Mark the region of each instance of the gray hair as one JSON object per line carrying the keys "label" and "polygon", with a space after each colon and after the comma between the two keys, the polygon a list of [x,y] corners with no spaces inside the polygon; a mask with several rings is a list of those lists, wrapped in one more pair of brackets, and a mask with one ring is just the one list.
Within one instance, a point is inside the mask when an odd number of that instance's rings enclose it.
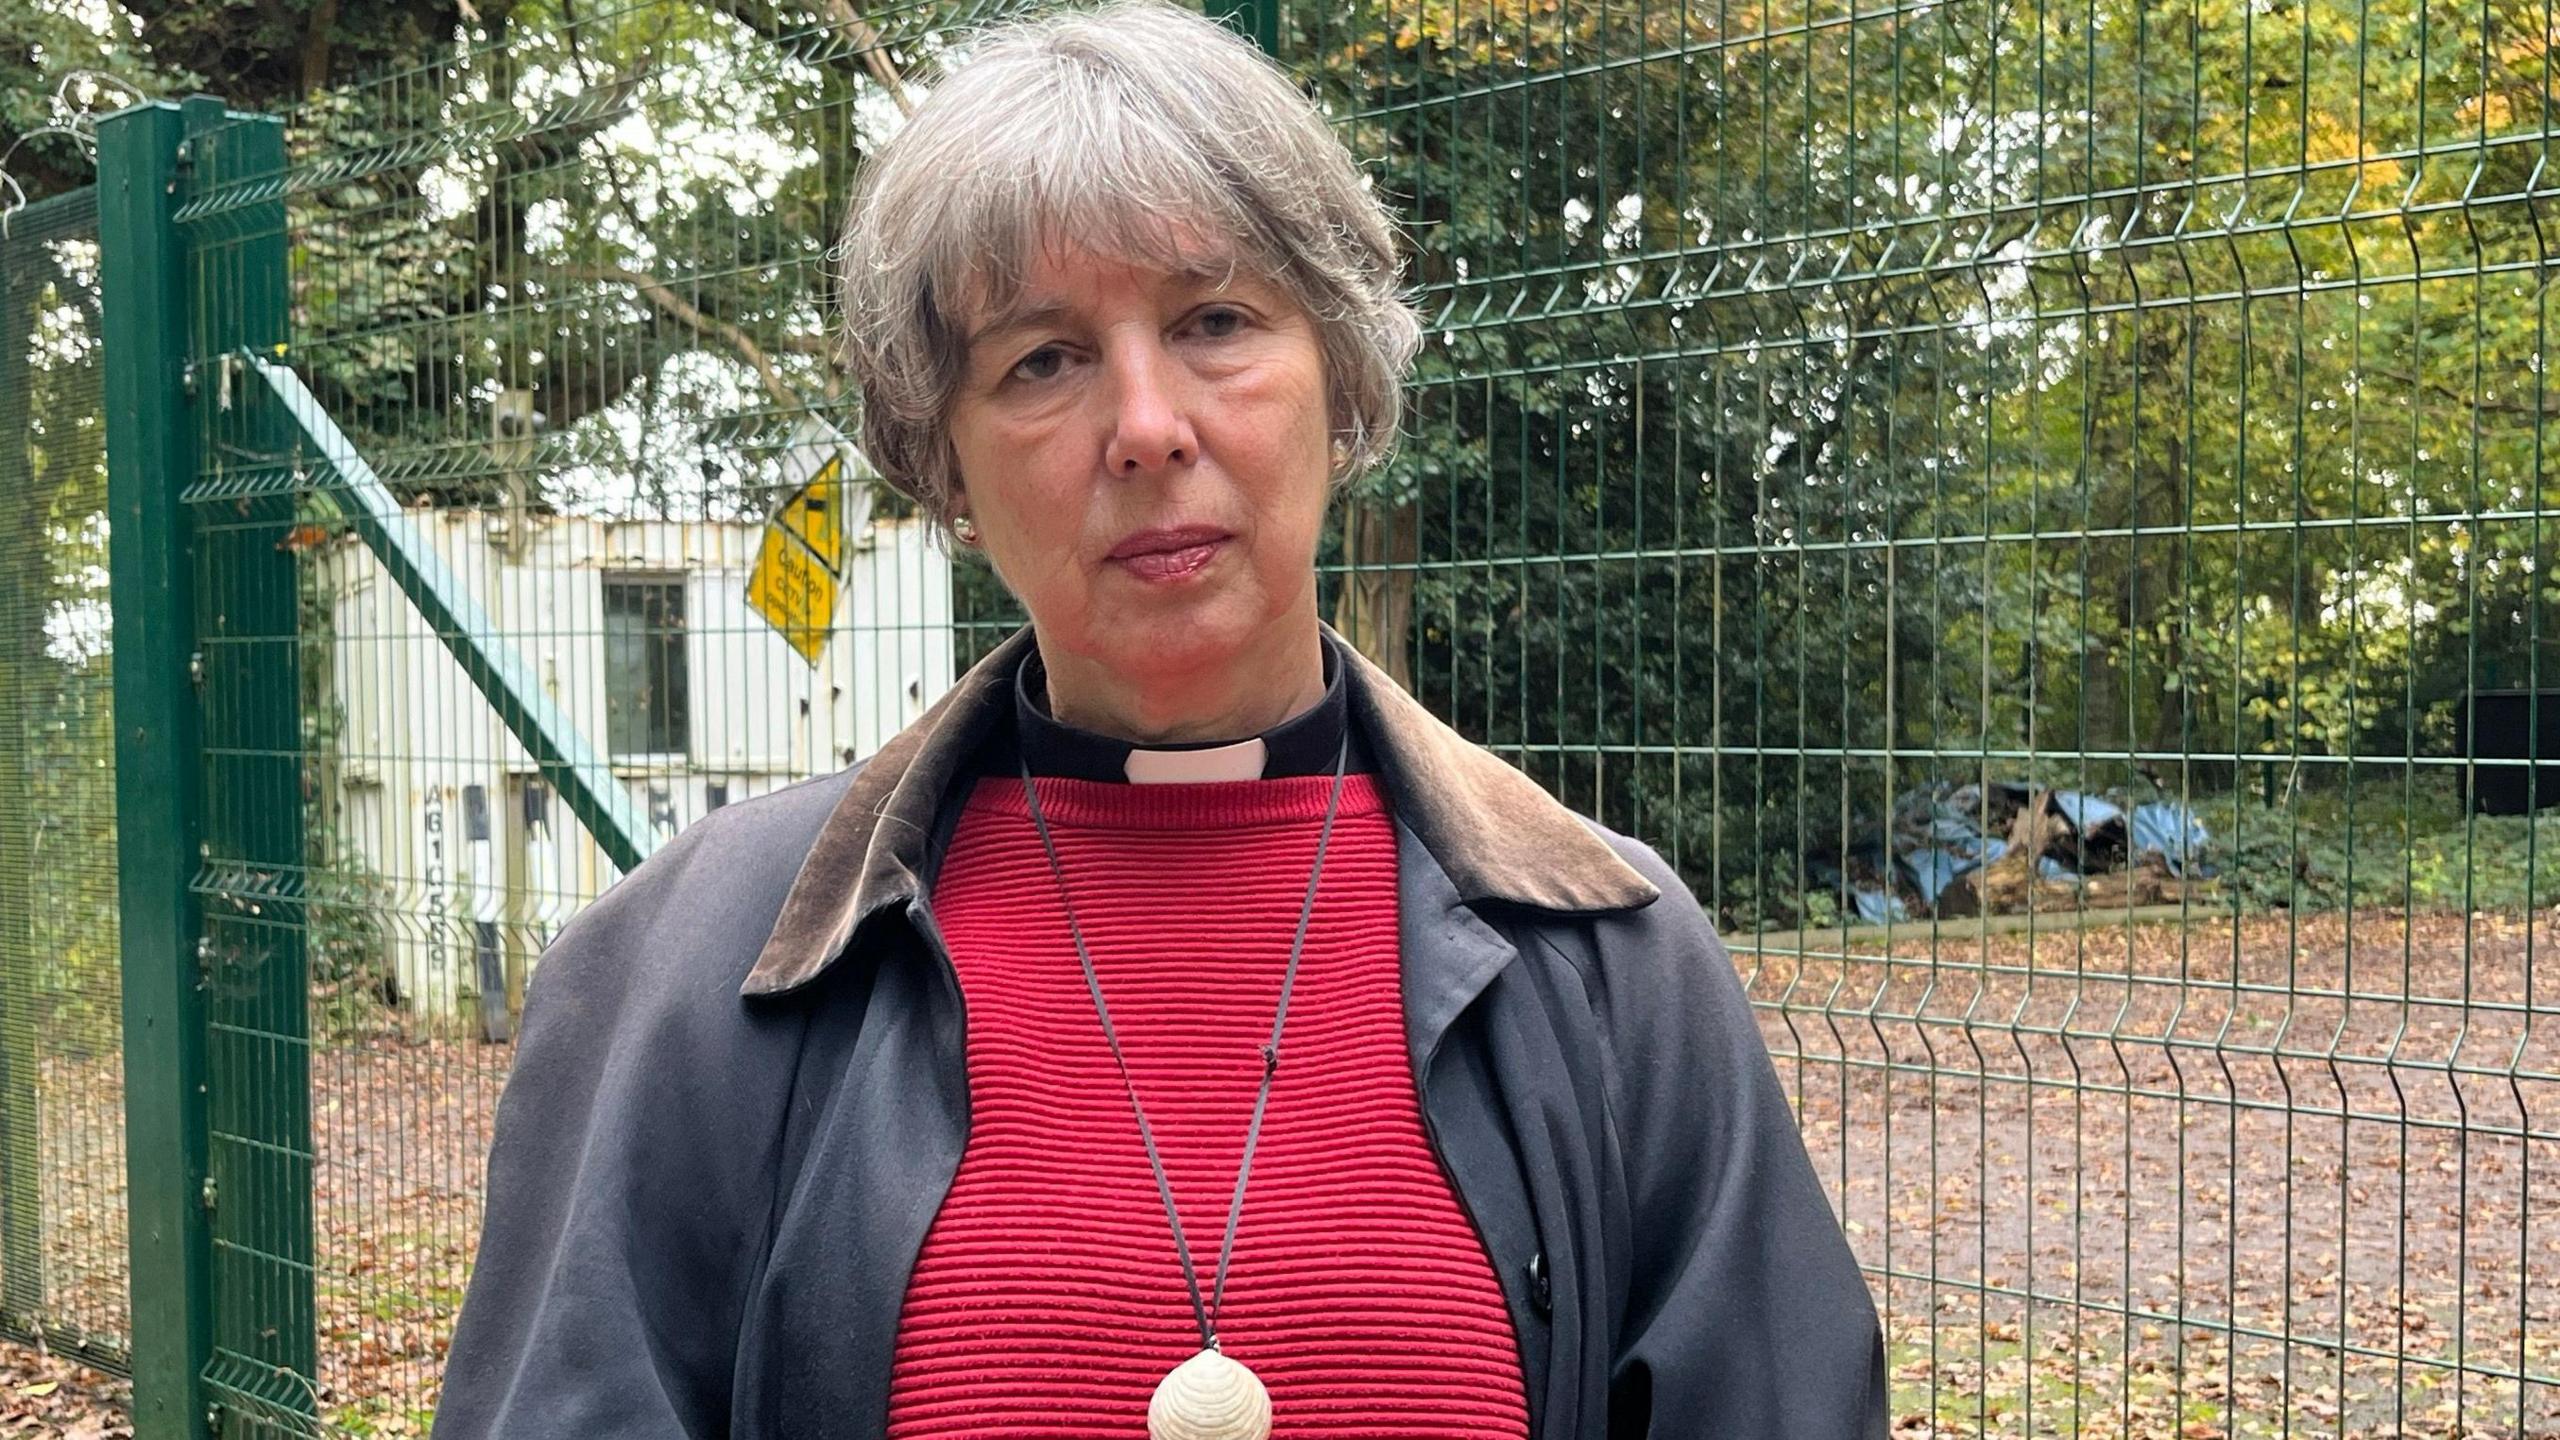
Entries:
{"label": "gray hair", "polygon": [[1289,295],[1314,321],[1324,362],[1337,486],[1385,461],[1397,442],[1404,381],[1420,342],[1420,320],[1400,289],[1392,220],[1313,104],[1249,42],[1204,17],[1156,0],[1120,0],[1101,9],[1014,22],[984,33],[897,134],[871,156],[849,209],[839,260],[846,360],[862,387],[862,449],[879,474],[947,530],[956,510],[958,478],[945,421],[963,369],[971,315],[1013,304],[1035,247],[1065,235],[1096,253],[1177,273],[1198,263],[1182,249],[1185,225],[1234,245],[1225,261],[1248,267]]}

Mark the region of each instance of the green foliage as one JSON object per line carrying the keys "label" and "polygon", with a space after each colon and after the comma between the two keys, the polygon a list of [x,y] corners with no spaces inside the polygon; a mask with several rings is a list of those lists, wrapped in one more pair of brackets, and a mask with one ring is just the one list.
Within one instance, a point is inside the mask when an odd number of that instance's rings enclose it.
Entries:
{"label": "green foliage", "polygon": [[2459,696],[2473,685],[2526,683],[2543,608],[2542,331],[2535,204],[2545,40],[2530,13],[2380,12],[2215,1],[2172,18],[2132,5],[1928,11],[1796,33],[1794,11],[1734,5],[1633,10],[1338,6],[1303,14],[1284,46],[1412,221],[1422,301],[1435,322],[1405,459],[1369,496],[1418,506],[1424,525],[1415,688],[1574,800],[1657,841],[1733,922],[1792,918],[1801,859],[1873,823],[1899,789],[2072,755],[2081,787],[2137,782],[2176,755],[2207,794],[2229,789],[2249,755],[2450,755]]}
{"label": "green foliage", "polygon": [[0,723],[13,732],[4,746],[25,806],[14,812],[13,858],[26,869],[13,883],[41,902],[12,909],[28,927],[5,941],[11,962],[29,967],[47,1051],[64,1056],[112,1054],[120,1022],[112,662],[106,636],[107,526],[93,239],[80,226],[0,240],[0,338],[13,352],[0,360],[0,376],[24,389],[0,399],[0,414],[22,421],[0,458],[0,487],[17,520],[0,550],[22,581],[14,589]]}
{"label": "green foliage", "polygon": [[[0,10],[0,134],[0,166],[25,198],[40,199],[89,184],[94,162],[85,136],[97,117],[140,99],[172,100],[196,93],[217,93],[241,111],[275,111],[337,79],[413,68],[463,38],[504,34],[514,0],[269,0],[20,0]],[[10,184],[0,184],[0,208],[18,199]]]}
{"label": "green foliage", "polygon": [[131,17],[119,14],[103,29],[88,22],[75,7],[50,0],[0,6],[0,66],[10,73],[0,89],[0,165],[0,209],[66,192],[90,182],[92,163],[82,132],[86,112],[115,108],[137,94],[167,93],[191,86],[198,79],[181,68],[157,63],[140,45]]}
{"label": "green foliage", "polygon": [[[454,505],[514,502],[609,516],[747,516],[779,502],[776,452],[804,413],[852,426],[826,334],[824,263],[859,145],[854,96],[864,64],[843,51],[802,57],[794,24],[756,6],[672,4],[588,15],[564,1],[515,6],[506,43],[464,46],[429,77],[396,75],[314,95],[293,113],[297,168],[313,182],[293,196],[298,351],[318,390],[397,490]],[[518,409],[539,415],[538,432],[512,437],[501,428]]]}
{"label": "green foliage", "polygon": [[2456,912],[2529,909],[2560,903],[2560,810],[2528,816],[2467,813],[2461,767],[2374,768],[2359,774],[2350,788],[2341,776],[2288,795],[2279,780],[2276,805],[2267,805],[2257,787],[2198,807],[2215,839],[2207,854],[2246,909],[2340,910],[2349,908]]}
{"label": "green foliage", "polygon": [[[1899,789],[2074,756],[2075,785],[2133,784],[2177,755],[2207,794],[2231,788],[2253,755],[2447,756],[2464,690],[2532,679],[2545,594],[2540,196],[2547,30],[2521,5],[2388,11],[2210,0],[2172,16],[2128,2],[1835,17],[1762,4],[1478,7],[1341,2],[1287,9],[1280,50],[1404,216],[1430,332],[1402,457],[1346,499],[1419,517],[1412,683],[1431,704],[1580,805],[1657,841],[1730,918],[1797,915],[1805,858],[1873,821]],[[215,7],[171,19],[166,53],[107,37],[104,65],[251,52],[234,99],[273,98],[287,22],[300,75],[325,79],[293,108],[296,357],[392,483],[414,498],[631,516],[756,514],[775,500],[772,452],[807,412],[850,428],[852,396],[829,360],[825,253],[866,144],[899,122],[883,72],[923,76],[968,6],[901,11],[871,55],[787,5],[678,0],[615,11],[533,0],[464,12],[418,2],[339,22],[314,53],[307,7]],[[964,566],[960,610],[973,654],[1014,611],[984,567]],[[542,413],[538,437],[500,438],[509,406]]]}

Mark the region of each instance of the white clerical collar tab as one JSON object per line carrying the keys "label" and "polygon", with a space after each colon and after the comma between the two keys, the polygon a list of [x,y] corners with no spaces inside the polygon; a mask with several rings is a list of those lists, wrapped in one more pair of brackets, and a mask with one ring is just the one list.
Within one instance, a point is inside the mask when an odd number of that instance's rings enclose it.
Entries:
{"label": "white clerical collar tab", "polygon": [[1262,778],[1267,762],[1267,745],[1258,737],[1223,746],[1185,750],[1130,749],[1125,762],[1125,772],[1130,783],[1197,783]]}

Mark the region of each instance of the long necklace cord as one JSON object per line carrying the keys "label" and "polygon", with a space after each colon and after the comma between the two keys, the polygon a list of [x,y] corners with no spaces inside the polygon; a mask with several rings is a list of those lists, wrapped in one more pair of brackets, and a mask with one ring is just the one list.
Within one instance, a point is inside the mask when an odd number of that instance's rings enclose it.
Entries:
{"label": "long necklace cord", "polygon": [[1105,1003],[1097,972],[1076,919],[1060,862],[1025,759],[1018,758],[1029,809],[1058,889],[1070,932],[1101,1027],[1122,1079],[1165,1209],[1205,1350],[1218,1349],[1215,1318],[1220,1309],[1250,1169],[1278,1063],[1280,1039],[1347,770],[1348,734],[1338,751],[1333,786],[1283,980],[1269,1042],[1263,1048],[1263,1073],[1237,1176],[1211,1295],[1205,1302],[1170,1184]]}

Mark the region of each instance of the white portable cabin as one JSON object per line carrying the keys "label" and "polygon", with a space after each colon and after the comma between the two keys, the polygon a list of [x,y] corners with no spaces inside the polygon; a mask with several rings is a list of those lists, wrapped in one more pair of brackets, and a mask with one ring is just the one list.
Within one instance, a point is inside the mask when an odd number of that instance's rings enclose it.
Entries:
{"label": "white portable cabin", "polygon": [[[849,765],[904,727],[953,684],[950,560],[915,519],[870,519],[852,540],[832,618],[813,662],[746,603],[766,526],[748,521],[631,521],[420,510],[410,516],[553,702],[606,761],[660,843],[708,811]],[[328,541],[311,574],[328,613],[329,693],[316,736],[326,872],[314,889],[321,934],[332,895],[346,916],[381,916],[381,968],[402,1007],[437,1018],[473,1018],[493,1038],[506,1033],[532,959],[564,923],[619,876],[448,649],[361,540]]]}

